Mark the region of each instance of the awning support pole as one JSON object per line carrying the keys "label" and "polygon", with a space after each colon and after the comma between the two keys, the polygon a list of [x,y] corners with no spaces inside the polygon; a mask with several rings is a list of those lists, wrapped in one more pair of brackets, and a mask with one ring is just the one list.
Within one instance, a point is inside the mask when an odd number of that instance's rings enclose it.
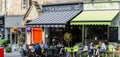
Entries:
{"label": "awning support pole", "polygon": [[84,39],[84,25],[82,25],[82,43],[85,44]]}
{"label": "awning support pole", "polygon": [[109,39],[109,24],[107,27],[108,32],[107,35],[107,39]]}

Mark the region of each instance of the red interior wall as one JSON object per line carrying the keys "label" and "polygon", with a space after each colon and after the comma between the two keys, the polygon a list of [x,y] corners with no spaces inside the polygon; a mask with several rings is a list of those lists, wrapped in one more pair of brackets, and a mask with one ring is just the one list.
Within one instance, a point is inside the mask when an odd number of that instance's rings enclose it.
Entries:
{"label": "red interior wall", "polygon": [[36,43],[41,43],[42,39],[42,28],[33,28],[33,42]]}

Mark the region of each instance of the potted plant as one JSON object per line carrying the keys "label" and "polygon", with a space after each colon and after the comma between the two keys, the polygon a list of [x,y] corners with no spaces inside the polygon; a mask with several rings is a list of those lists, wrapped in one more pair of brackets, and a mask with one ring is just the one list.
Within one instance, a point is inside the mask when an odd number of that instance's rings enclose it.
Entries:
{"label": "potted plant", "polygon": [[24,36],[20,36],[18,40],[19,40],[19,45],[22,46],[25,40]]}
{"label": "potted plant", "polygon": [[9,53],[11,52],[11,47],[9,46],[8,45],[5,49],[6,52]]}
{"label": "potted plant", "polygon": [[0,43],[3,47],[6,47],[8,43],[8,40],[6,39],[2,39],[1,38]]}
{"label": "potted plant", "polygon": [[67,41],[68,45],[69,47],[70,45],[71,40],[72,42],[72,34],[68,32],[67,31],[64,35],[64,39]]}

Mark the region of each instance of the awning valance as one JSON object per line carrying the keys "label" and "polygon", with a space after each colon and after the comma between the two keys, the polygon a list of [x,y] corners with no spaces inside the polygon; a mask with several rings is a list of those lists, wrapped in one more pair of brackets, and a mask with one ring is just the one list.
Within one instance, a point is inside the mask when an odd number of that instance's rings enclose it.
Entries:
{"label": "awning valance", "polygon": [[105,10],[103,11],[84,11],[81,13],[70,22],[71,25],[111,25],[111,21],[114,19],[117,14],[118,14],[119,10],[106,10],[108,11]]}
{"label": "awning valance", "polygon": [[78,10],[75,10],[71,11],[61,11],[47,12],[44,13],[36,19],[27,24],[27,26],[34,27],[65,27],[65,24],[72,19],[81,12]]}

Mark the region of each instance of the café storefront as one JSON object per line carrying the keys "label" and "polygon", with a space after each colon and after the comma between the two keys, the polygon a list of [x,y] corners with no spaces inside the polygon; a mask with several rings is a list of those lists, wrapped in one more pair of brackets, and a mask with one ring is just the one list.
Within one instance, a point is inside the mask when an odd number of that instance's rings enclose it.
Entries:
{"label": "caf\u00e9 storefront", "polygon": [[[61,40],[64,38],[63,35],[66,31],[66,26],[70,27],[69,23],[70,25],[70,20],[71,20],[75,17],[82,12],[83,8],[83,4],[81,3],[66,3],[64,4],[60,4],[46,5],[42,5],[43,9],[43,11],[42,15],[41,15],[37,18],[36,19],[31,21],[32,22],[27,23],[27,26],[31,28],[31,29],[34,28],[42,28],[42,32],[43,30],[42,34],[42,38],[40,42],[37,43],[40,43],[41,41],[46,42],[51,42],[53,38],[54,39]],[[34,36],[33,34],[31,38]],[[31,31],[32,33],[32,30]]]}
{"label": "caf\u00e9 storefront", "polygon": [[[110,39],[108,40],[112,42],[116,42],[120,39],[119,36],[119,22],[118,22],[120,18],[119,15],[120,17],[119,11],[119,7],[115,7],[118,6],[118,3],[96,3],[92,4],[92,3],[90,4],[84,4],[84,9],[82,13],[81,13],[76,17],[72,20],[70,21],[70,25],[73,26],[83,26],[81,27],[82,29],[82,42],[85,44],[87,44],[89,40],[90,41],[95,40],[95,37],[97,37],[97,39],[101,40]],[[109,6],[111,7],[107,8],[109,4]]]}

